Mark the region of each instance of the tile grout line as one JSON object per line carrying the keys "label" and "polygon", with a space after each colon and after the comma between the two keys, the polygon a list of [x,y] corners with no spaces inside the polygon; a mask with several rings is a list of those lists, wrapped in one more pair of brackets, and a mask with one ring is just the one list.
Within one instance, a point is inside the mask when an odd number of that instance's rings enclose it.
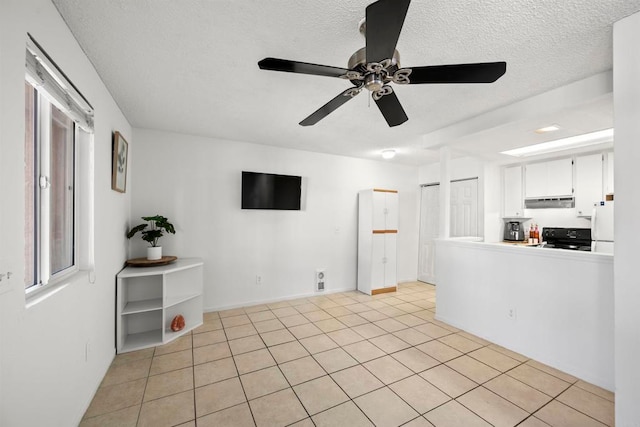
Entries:
{"label": "tile grout line", "polygon": [[[465,335],[474,335],[454,327],[455,331],[438,324],[443,323],[436,320],[432,315],[428,315],[427,311],[433,313],[436,307],[426,308],[412,303],[431,298],[427,294],[412,300],[406,300],[398,297],[423,293],[423,290],[413,289],[409,292],[403,292],[402,295],[389,295],[384,298],[370,298],[367,302],[362,298],[354,298],[361,295],[354,295],[354,291],[350,291],[334,295],[332,299],[327,296],[316,296],[308,298],[273,303],[270,305],[278,305],[274,308],[269,307],[269,304],[264,304],[265,309],[256,311],[249,313],[245,310],[249,307],[241,307],[242,312],[238,311],[235,315],[222,317],[219,312],[215,320],[219,321],[220,328],[212,330],[211,332],[221,330],[226,340],[224,341],[230,349],[229,342],[235,340],[257,335],[267,351],[270,357],[274,359],[275,365],[304,409],[310,421],[314,423],[309,412],[304,405],[289,380],[281,369],[280,365],[306,357],[310,357],[317,364],[318,364],[325,374],[318,378],[327,377],[347,396],[348,400],[340,403],[329,408],[324,409],[315,415],[325,412],[348,402],[352,402],[366,418],[370,420],[369,416],[355,403],[355,398],[351,398],[337,382],[333,379],[332,374],[351,368],[358,366],[362,367],[374,377],[380,380],[374,373],[367,368],[364,364],[387,356],[391,356],[391,358],[402,366],[407,368],[411,373],[408,377],[401,378],[388,384],[382,382],[382,386],[356,397],[358,398],[374,392],[383,388],[387,388],[402,401],[419,414],[418,416],[408,421],[408,423],[424,416],[391,389],[392,385],[411,377],[416,376],[422,379],[449,398],[447,401],[430,409],[424,414],[426,414],[444,405],[453,400],[458,401],[459,398],[481,387],[527,413],[526,417],[517,424],[519,424],[532,417],[541,410],[552,402],[557,400],[558,403],[564,405],[589,418],[599,422],[597,419],[569,405],[556,399],[574,386],[580,390],[605,401],[612,402],[607,398],[577,385],[580,380],[567,381],[551,373],[537,368],[527,362],[535,360],[527,358],[524,362],[491,347],[497,344],[483,340],[486,344],[477,341]],[[507,374],[508,377],[549,397],[549,401],[531,413],[517,404],[484,386],[494,379]],[[352,358],[353,357],[344,347],[358,342],[366,342],[383,352],[383,355],[364,362],[355,359],[356,365],[346,367],[330,373],[318,362],[317,355],[337,349],[344,351]],[[420,375],[421,374],[442,365],[447,367],[463,377],[470,380],[477,385],[464,393],[456,397],[452,397]],[[551,396],[535,387],[511,376],[509,372],[525,364],[535,370],[569,384],[554,396]],[[472,379],[446,364],[452,361],[463,357],[468,356],[476,362],[496,370],[499,374],[481,383],[477,383]],[[415,349],[434,359],[439,363],[419,372],[416,372],[400,360],[392,355],[410,349]],[[504,371],[475,358],[470,353],[487,348],[515,361],[519,363],[518,364]],[[254,330],[253,334],[242,337],[238,337],[230,340],[227,334],[227,329],[237,326],[243,326],[244,324],[225,327],[223,319],[243,314],[248,318],[250,324]],[[303,356],[280,363],[276,361],[272,352],[272,348],[294,342],[305,349],[308,355]],[[443,362],[416,347],[424,344],[436,341],[440,344],[461,352],[460,355]],[[319,337],[322,336],[326,337],[338,346],[315,353],[311,353],[301,341],[307,338]],[[371,340],[383,336],[391,336],[409,345],[409,347],[389,352],[373,342]],[[463,351],[444,342],[440,339],[455,335],[470,340],[482,346],[468,351]],[[191,340],[191,365],[194,405],[194,418],[197,423],[197,413],[195,377],[196,376],[195,369],[196,365],[195,360],[195,354],[196,348],[194,343],[196,332],[192,330],[189,335]],[[290,341],[280,342],[271,346],[268,345],[262,335],[272,332],[279,331],[283,330],[293,335],[294,340]],[[336,342],[329,334],[333,332],[337,332],[343,330],[350,330],[363,340],[343,345]],[[256,420],[250,405],[241,377],[247,374],[270,368],[271,366],[252,371],[241,375],[238,370],[235,357],[244,354],[258,350],[252,350],[242,353],[234,354],[230,350],[230,356],[233,360],[237,376],[243,390],[244,397],[253,419],[254,424],[256,424]],[[413,330],[427,336],[429,340],[425,342],[416,344],[411,344],[395,334],[396,332]],[[436,338],[422,332],[415,330],[415,327],[431,324],[447,330],[447,333]],[[317,334],[298,338],[290,329],[304,325],[312,325],[322,331]],[[137,423],[139,423],[142,415],[142,406],[145,404],[144,399],[147,389],[149,380],[151,376],[151,367],[155,358],[161,356],[156,354],[157,346],[153,351],[151,358],[151,363],[148,370],[142,395],[142,399],[137,416]],[[367,338],[353,328],[363,325],[372,325],[381,329],[384,333]],[[329,330],[318,328],[317,324],[326,320],[335,320],[344,326],[339,329]],[[256,324],[271,320],[276,320],[281,327],[272,330],[258,331]],[[306,321],[304,324],[288,326],[283,323],[282,319],[300,314]],[[339,318],[354,315],[361,318],[366,322],[359,325],[351,326],[342,322]],[[393,320],[404,325],[401,329],[393,330],[385,329],[378,324],[388,320]],[[410,304],[421,309],[420,310],[410,311],[399,310],[404,312],[402,314],[385,309],[396,309],[396,305]],[[264,312],[268,312],[275,317],[272,319],[258,320],[254,321],[250,315]],[[298,313],[284,316],[278,316],[273,312],[279,308],[291,308]],[[414,316],[422,322],[417,324],[408,324],[396,319],[403,316]],[[364,310],[352,311],[348,307],[354,305],[366,305],[369,310]],[[296,307],[311,304],[317,309],[307,310],[303,312],[297,310]],[[328,318],[318,318],[319,315],[306,317],[306,313],[321,312],[329,316]],[[385,300],[390,298],[396,298],[403,302],[392,301],[386,302]],[[255,398],[257,399],[286,389],[286,388]],[[365,318],[360,314],[365,312],[373,312]],[[468,408],[467,409],[472,413],[481,419],[485,419]],[[340,308],[351,311],[352,314],[345,314]],[[316,378],[304,381],[296,386],[315,380]],[[177,368],[157,375],[159,375],[181,369]],[[413,314],[420,312],[426,312],[421,316]],[[366,302],[373,303],[374,307],[369,306]],[[213,413],[228,409],[231,407],[212,412]],[[376,313],[384,317],[378,319]],[[293,306],[294,301],[301,302]],[[350,301],[342,300],[349,297]],[[381,310],[393,313],[387,314]],[[203,331],[200,333],[205,333],[210,331]],[[317,318],[316,320],[311,320],[311,318]],[[255,319],[261,316],[254,316]],[[240,405],[240,404],[231,406],[232,407]],[[149,400],[152,401],[160,398]],[[326,310],[337,309],[330,311]],[[176,350],[174,353],[181,350]],[[167,396],[176,394],[174,393]]]}

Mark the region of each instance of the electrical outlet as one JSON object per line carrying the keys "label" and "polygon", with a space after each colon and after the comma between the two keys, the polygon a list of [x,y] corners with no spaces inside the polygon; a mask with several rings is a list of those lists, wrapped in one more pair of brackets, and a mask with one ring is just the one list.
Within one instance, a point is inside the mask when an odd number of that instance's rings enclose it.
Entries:
{"label": "electrical outlet", "polygon": [[261,285],[262,283],[262,279],[261,275],[256,275],[256,285]]}
{"label": "electrical outlet", "polygon": [[514,308],[511,308],[507,309],[507,317],[512,320],[515,320],[516,318],[516,309]]}
{"label": "electrical outlet", "polygon": [[326,279],[325,270],[321,268],[320,269],[316,269],[315,276],[315,288],[316,292],[323,292],[325,289],[325,281]]}

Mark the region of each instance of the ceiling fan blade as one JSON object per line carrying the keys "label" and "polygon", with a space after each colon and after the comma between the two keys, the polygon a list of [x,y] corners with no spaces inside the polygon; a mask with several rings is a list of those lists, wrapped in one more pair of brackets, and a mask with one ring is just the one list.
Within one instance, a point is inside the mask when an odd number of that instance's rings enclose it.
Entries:
{"label": "ceiling fan blade", "polygon": [[406,122],[408,118],[394,91],[378,99],[374,99],[385,119],[390,127],[396,126]]}
{"label": "ceiling fan blade", "polygon": [[349,70],[342,68],[323,65],[273,58],[268,57],[258,62],[259,69],[267,70],[287,72],[307,74],[334,77],[339,77],[345,75]]}
{"label": "ceiling fan blade", "polygon": [[407,12],[411,0],[379,0],[366,7],[366,62],[380,62],[393,57],[394,52]]}
{"label": "ceiling fan blade", "polygon": [[[310,126],[315,124],[344,104],[348,101],[352,99],[355,95],[351,95],[356,88],[349,88],[338,95],[299,123],[300,125],[305,126]],[[358,95],[359,91],[354,94]]]}
{"label": "ceiling fan blade", "polygon": [[490,63],[479,63],[447,65],[416,67],[411,67],[412,72],[409,76],[409,84],[472,83],[490,83],[494,82],[506,72],[506,62],[492,62]]}

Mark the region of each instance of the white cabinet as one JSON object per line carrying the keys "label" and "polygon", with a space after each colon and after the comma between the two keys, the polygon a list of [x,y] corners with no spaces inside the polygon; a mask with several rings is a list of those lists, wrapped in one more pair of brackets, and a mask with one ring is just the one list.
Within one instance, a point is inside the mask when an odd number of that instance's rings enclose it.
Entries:
{"label": "white cabinet", "polygon": [[[117,275],[116,334],[117,353],[122,353],[159,345],[167,343],[203,324],[203,301],[202,297],[203,263],[201,259],[193,258],[184,258],[165,266],[149,267],[126,267]],[[175,332],[171,330],[171,322],[176,315],[182,315],[185,320],[185,326],[181,331]]]}
{"label": "white cabinet", "polygon": [[563,159],[531,164],[525,166],[525,198],[539,198],[565,196],[569,196],[573,195],[573,166],[571,158]]}
{"label": "white cabinet", "polygon": [[359,191],[358,206],[358,290],[371,295],[384,292],[395,291],[397,286],[396,269],[396,245],[398,222],[398,193],[394,190],[375,189]]}
{"label": "white cabinet", "polygon": [[522,166],[515,166],[513,167],[504,168],[503,181],[503,187],[504,191],[503,196],[503,217],[510,218],[514,218],[523,217],[523,196],[522,173]]}
{"label": "white cabinet", "polygon": [[605,190],[605,194],[614,194],[614,153],[609,151],[606,155],[606,177]]}
{"label": "white cabinet", "polygon": [[594,154],[592,155],[581,156],[576,158],[576,182],[575,201],[576,215],[583,217],[591,217],[594,205],[603,200],[603,154]]}

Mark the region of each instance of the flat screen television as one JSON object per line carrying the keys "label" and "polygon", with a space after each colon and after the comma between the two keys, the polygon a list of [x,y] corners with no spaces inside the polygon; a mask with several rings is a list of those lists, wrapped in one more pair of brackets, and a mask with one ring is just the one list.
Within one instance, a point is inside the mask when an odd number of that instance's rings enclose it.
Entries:
{"label": "flat screen television", "polygon": [[260,209],[283,210],[301,210],[301,186],[302,178],[298,176],[280,175],[274,174],[242,171],[242,209]]}

